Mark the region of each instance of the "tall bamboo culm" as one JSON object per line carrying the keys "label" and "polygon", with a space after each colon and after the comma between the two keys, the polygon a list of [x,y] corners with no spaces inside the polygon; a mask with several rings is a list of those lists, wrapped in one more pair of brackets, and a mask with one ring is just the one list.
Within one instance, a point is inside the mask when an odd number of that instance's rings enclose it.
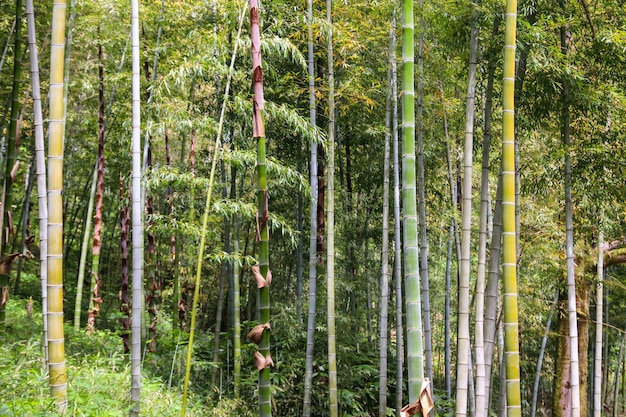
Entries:
{"label": "tall bamboo culm", "polygon": [[270,365],[271,365],[269,320],[270,316],[270,300],[269,287],[271,280],[271,274],[269,270],[269,229],[267,224],[268,214],[268,199],[266,170],[266,145],[262,111],[264,107],[263,76],[261,49],[258,0],[249,0],[253,88],[253,137],[256,141],[257,149],[256,175],[257,179],[257,215],[258,265],[261,278],[257,283],[259,294],[259,317],[262,328],[261,340],[258,344],[257,367],[259,371],[258,380],[258,401],[260,417],[271,417],[271,412]]}
{"label": "tall bamboo culm", "polygon": [[47,288],[48,306],[48,338],[49,360],[49,376],[51,392],[58,406],[59,411],[63,413],[67,407],[67,397],[66,368],[64,346],[63,315],[63,201],[62,197],[63,177],[64,107],[63,103],[64,89],[64,64],[66,5],[65,0],[55,0],[52,13],[49,99],[48,152],[48,278]]}
{"label": "tall bamboo culm", "polygon": [[332,0],[326,0],[326,14],[328,26],[327,52],[329,93],[328,100],[329,117],[328,126],[328,132],[327,179],[327,209],[326,216],[327,238],[326,252],[327,292],[327,313],[328,347],[329,404],[329,417],[338,417],[337,365],[336,352],[335,305],[335,254],[334,235],[335,231],[334,210],[335,129],[334,79],[333,33],[332,12]]}
{"label": "tall bamboo culm", "polygon": [[406,291],[407,358],[409,399],[411,403],[417,400],[424,375],[424,360],[422,336],[422,323],[418,243],[418,223],[416,187],[415,117],[414,64],[414,9],[412,0],[403,0],[402,47],[402,176],[403,242],[404,277]]}
{"label": "tall bamboo culm", "polygon": [[506,370],[506,385],[507,417],[521,417],[520,367],[519,348],[519,322],[518,317],[516,233],[515,214],[515,144],[514,111],[515,63],[517,0],[507,0],[506,7],[506,18],[503,77],[503,131],[502,158],[503,170],[502,174],[503,188],[503,274],[504,348],[504,358]]}
{"label": "tall bamboo culm", "polygon": [[603,409],[602,398],[602,369],[603,315],[603,288],[604,266],[604,253],[603,251],[604,237],[602,228],[603,222],[602,216],[599,223],[600,229],[598,239],[597,281],[596,291],[596,323],[595,346],[594,369],[593,398],[593,413],[594,417],[601,417],[602,407]]}
{"label": "tall bamboo culm", "polygon": [[[317,143],[310,144],[310,183],[311,187],[309,244],[309,283],[307,329],[305,360],[305,374],[303,402],[303,417],[311,417],[311,399],[314,353],[314,341],[316,314],[317,284],[317,235],[318,221],[317,217],[318,191],[318,178]],[[307,55],[309,98],[309,112],[311,128],[315,133],[316,123],[315,72],[314,62],[313,31],[313,0],[307,0],[307,20],[308,32]]]}
{"label": "tall bamboo culm", "polygon": [[141,149],[140,126],[140,104],[141,100],[140,83],[139,19],[139,11],[138,0],[131,0],[132,88],[132,196],[132,224],[131,228],[132,248],[132,305],[131,328],[131,416],[138,416],[140,408],[141,378],[141,317],[143,309],[143,210],[141,195]]}
{"label": "tall bamboo culm", "polygon": [[44,352],[47,365],[48,359],[48,350],[47,301],[47,260],[48,248],[47,226],[48,220],[47,195],[44,137],[40,87],[39,67],[33,0],[26,0],[26,13],[28,29],[28,39],[30,59],[32,96],[33,104],[35,140],[35,150],[39,220],[40,258],[40,274],[42,295],[43,328]]}

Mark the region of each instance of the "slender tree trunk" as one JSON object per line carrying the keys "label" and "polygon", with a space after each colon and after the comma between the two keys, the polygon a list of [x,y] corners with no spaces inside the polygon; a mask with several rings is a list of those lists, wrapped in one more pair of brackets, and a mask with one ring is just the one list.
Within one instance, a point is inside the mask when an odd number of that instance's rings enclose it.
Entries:
{"label": "slender tree trunk", "polygon": [[601,214],[600,225],[600,229],[598,239],[597,283],[596,290],[596,312],[595,335],[594,381],[593,388],[593,396],[594,400],[593,411],[594,417],[601,417],[603,405],[602,400],[602,374],[603,322],[603,288],[604,266],[603,239],[604,241],[602,226],[603,220]]}
{"label": "slender tree trunk", "polygon": [[[393,182],[394,216],[394,262],[393,273],[395,284],[396,342],[396,396],[395,401],[396,417],[400,417],[400,411],[403,406],[404,355],[403,319],[402,272],[402,253],[401,230],[400,172],[399,151],[398,128],[398,108],[397,85],[397,68],[395,56],[392,61],[390,58],[391,69],[392,125],[393,159]],[[394,10],[391,25],[391,29],[395,35],[396,21],[396,14]]]}
{"label": "slender tree trunk", "polygon": [[418,68],[417,97],[417,147],[418,190],[419,208],[419,230],[420,274],[422,287],[424,335],[425,374],[432,382],[433,376],[432,339],[430,305],[429,276],[428,269],[428,242],[426,218],[425,179],[424,173],[425,169],[423,135],[423,67],[424,33],[426,29],[424,19],[424,1],[420,0],[420,14],[419,18],[420,32],[418,43]]}
{"label": "slender tree trunk", "polygon": [[543,336],[541,344],[540,352],[537,364],[533,392],[531,407],[531,417],[535,417],[537,408],[537,403],[541,373],[542,365],[552,320],[559,298],[559,293],[558,290],[556,296],[546,323],[546,329]]}
{"label": "slender tree trunk", "polygon": [[131,0],[132,46],[132,190],[131,194],[132,204],[132,294],[131,339],[131,416],[138,416],[140,408],[141,378],[141,319],[143,303],[143,251],[144,247],[143,238],[143,211],[141,195],[141,171],[140,104],[141,100],[140,89],[139,13],[138,0]]}
{"label": "slender tree trunk", "polygon": [[[314,340],[316,309],[317,285],[317,248],[318,244],[317,237],[318,221],[317,217],[318,211],[317,207],[318,201],[318,171],[317,154],[318,144],[314,142],[310,144],[311,149],[310,164],[310,180],[311,190],[309,230],[309,280],[308,309],[305,363],[305,373],[303,407],[303,417],[311,417],[311,397],[314,351]],[[308,58],[309,113],[311,129],[315,133],[316,125],[315,73],[314,62],[313,37],[313,17],[312,0],[307,0],[307,7],[308,45],[307,43]]]}
{"label": "slender tree trunk", "polygon": [[444,340],[444,364],[445,386],[446,394],[448,399],[452,398],[451,381],[451,319],[450,321],[451,311],[450,305],[451,303],[451,298],[450,294],[451,290],[451,274],[452,252],[454,241],[454,221],[451,221],[449,229],[448,245],[447,249],[446,266],[445,289],[446,293],[445,297]]}
{"label": "slender tree trunk", "polygon": [[91,189],[88,203],[82,242],[76,290],[76,294],[74,310],[74,331],[80,331],[80,321],[82,310],[82,297],[86,264],[87,254],[89,247],[90,238],[97,183],[98,174],[97,167],[99,163],[99,159],[97,158],[93,173],[93,177],[91,183]]}
{"label": "slender tree trunk", "polygon": [[519,327],[517,293],[517,269],[515,203],[515,141],[514,116],[515,62],[516,21],[517,11],[517,0],[507,0],[503,78],[503,133],[502,156],[503,171],[502,175],[503,189],[503,285],[504,295],[503,299],[504,321],[504,352],[506,367],[506,381],[507,415],[513,417],[521,416],[520,368],[519,349]]}
{"label": "slender tree trunk", "polygon": [[[214,337],[213,355],[212,360],[215,364],[219,364],[219,349],[220,345],[224,306],[227,278],[229,274],[229,269],[227,263],[223,260],[220,276],[218,291],[218,296],[215,319],[216,318]],[[230,243],[230,223],[226,215],[223,220],[224,228],[223,230],[224,252],[231,254]],[[222,199],[226,200],[227,194],[226,183],[226,177],[224,161],[220,161],[221,167],[221,181],[223,185],[222,192]],[[213,391],[216,385],[218,372],[222,367],[213,367],[211,374],[211,379],[209,391]],[[221,394],[221,386],[220,388],[220,396]]]}
{"label": "slender tree trunk", "polygon": [[47,289],[47,264],[48,242],[47,228],[48,218],[45,156],[43,122],[40,87],[38,52],[36,42],[36,33],[33,0],[26,0],[26,13],[28,29],[28,39],[30,59],[31,84],[33,104],[35,140],[35,151],[39,221],[40,259],[40,275],[42,295],[43,337],[45,359],[48,364],[48,319],[47,312],[48,308]]}
{"label": "slender tree trunk", "polygon": [[[34,186],[35,166],[31,158],[25,179],[25,191],[20,218],[20,222],[18,228],[20,231],[20,237],[19,256],[14,287],[14,293],[18,295],[19,291],[24,258],[27,254],[26,249],[30,224],[30,207],[32,190]],[[17,232],[14,239],[13,247],[17,246]]]}
{"label": "slender tree trunk", "polygon": [[620,345],[618,357],[615,370],[615,379],[613,397],[612,417],[617,417],[619,408],[619,389],[621,374],[623,358],[624,358],[624,347],[626,340],[626,336],[622,335]]}
{"label": "slender tree trunk", "polygon": [[[148,327],[147,346],[147,350],[152,353],[156,353],[157,349],[157,328],[158,316],[157,312],[160,304],[160,287],[155,258],[156,248],[155,236],[151,229],[153,225],[154,203],[153,196],[149,193],[146,197],[146,202],[145,206],[147,217],[147,226],[148,230],[147,237],[147,241],[148,247],[145,252],[145,268],[146,282],[149,287],[147,294],[144,298],[147,309],[149,322]],[[150,175],[153,169],[152,144],[152,139],[150,135],[147,141],[147,150],[148,152],[146,164],[146,168],[144,176]]]}
{"label": "slender tree trunk", "polygon": [[[296,252],[296,301],[298,320],[302,324],[302,302],[303,280],[304,241],[303,216],[303,205],[304,205],[302,192],[299,189],[297,196],[296,223],[297,230],[299,234]],[[301,148],[298,149],[298,172],[302,172],[301,161]]]}
{"label": "slender tree trunk", "polygon": [[[233,221],[233,253],[235,257],[235,262],[233,263],[232,280],[232,284],[233,302],[231,307],[233,311],[232,331],[233,343],[233,384],[235,397],[238,397],[240,392],[241,378],[241,337],[240,304],[240,272],[241,268],[239,259],[240,255],[240,221],[239,216],[235,215]],[[236,166],[231,167],[231,198],[237,199],[236,186]]]}
{"label": "slender tree trunk", "polygon": [[[570,101],[568,84],[569,80],[563,79],[561,123],[561,137],[564,145],[565,155],[564,191],[565,197],[566,249],[566,261],[568,296],[568,305],[570,349],[570,373],[569,390],[571,390],[571,417],[580,417],[581,394],[580,389],[580,379],[577,314],[576,307],[576,281],[574,259],[574,238],[572,204],[572,193],[571,188],[572,184],[570,122]],[[561,29],[561,53],[567,57],[568,47],[569,30],[564,25]],[[566,6],[566,1],[560,1],[564,10]]]}
{"label": "slender tree trunk", "polygon": [[420,288],[418,238],[418,222],[415,172],[416,168],[415,145],[415,104],[414,81],[414,29],[413,2],[409,0],[403,0],[403,18],[402,31],[403,35],[402,56],[402,131],[403,135],[402,148],[402,178],[403,234],[404,278],[406,291],[407,349],[409,402],[413,404],[417,400],[424,375],[424,363],[422,335],[422,316]]}
{"label": "slender tree trunk", "polygon": [[[476,371],[477,416],[487,415],[489,410],[489,401],[490,373],[491,367],[486,363],[491,363],[491,358],[486,358],[485,343],[485,288],[488,229],[488,219],[490,214],[489,173],[490,164],[489,157],[491,141],[491,128],[493,87],[495,77],[496,57],[493,53],[489,59],[488,67],[487,84],[485,92],[484,122],[482,152],[481,195],[479,234],[478,263],[476,283],[475,345]],[[499,15],[494,20],[492,36],[497,36],[500,20]]]}
{"label": "slender tree trunk", "polygon": [[[477,294],[479,289],[478,283],[482,281],[481,289],[485,292],[485,279],[487,271],[486,259],[487,253],[487,241],[489,234],[489,220],[491,212],[489,186],[489,154],[491,143],[491,129],[493,94],[493,90],[495,78],[496,57],[494,53],[489,57],[487,83],[485,93],[484,124],[483,131],[483,155],[481,181],[481,209],[479,243],[479,253],[477,283]],[[488,294],[487,302],[483,293],[483,310],[479,315],[477,302],[476,329],[481,329],[482,356],[478,355],[478,345],[476,353],[478,358],[484,361],[484,378],[482,382],[484,386],[484,402],[485,412],[489,413],[490,397],[491,366],[493,358],[493,329],[485,324],[488,309],[495,321],[495,308],[497,301],[497,272],[491,285],[496,284],[494,288],[490,288],[493,293]],[[492,32],[493,37],[497,36],[500,24],[499,14],[494,20]],[[477,380],[477,386],[482,384]],[[499,248],[497,254],[499,262]],[[488,346],[487,339],[491,341]],[[492,229],[492,239],[494,238]],[[490,331],[491,335],[486,333]]]}
{"label": "slender tree trunk", "polygon": [[492,388],[491,381],[495,348],[496,344],[498,306],[499,292],[500,260],[502,244],[502,164],[499,171],[496,193],[496,199],[493,218],[493,229],[491,234],[490,253],[486,294],[484,333],[485,370],[486,378],[486,407],[490,405]]}
{"label": "slender tree trunk", "polygon": [[380,373],[379,380],[379,417],[385,417],[387,406],[387,367],[388,333],[389,279],[389,193],[391,128],[391,120],[392,104],[391,102],[393,73],[395,64],[395,24],[392,24],[390,29],[388,82],[386,100],[385,137],[384,150],[383,189],[382,250],[381,248],[380,309],[379,342],[379,356],[380,360],[379,369]]}
{"label": "slender tree trunk", "polygon": [[49,375],[51,394],[57,404],[58,409],[61,414],[67,409],[67,375],[65,363],[63,317],[63,202],[62,198],[63,182],[63,143],[65,114],[63,103],[64,82],[63,75],[65,36],[65,15],[66,9],[64,0],[55,0],[52,13],[49,103],[48,179],[48,270],[47,296],[48,300],[48,338],[49,360]]}
{"label": "slender tree trunk", "polygon": [[334,234],[335,230],[334,209],[334,192],[335,122],[334,87],[333,27],[332,18],[332,0],[326,0],[326,14],[328,26],[327,54],[328,64],[328,80],[329,88],[328,105],[329,111],[328,134],[327,181],[327,207],[326,214],[327,240],[326,244],[327,288],[327,315],[328,337],[328,357],[329,395],[329,411],[330,417],[338,417],[337,367],[336,354],[335,309],[335,257]]}
{"label": "slender tree trunk", "polygon": [[99,123],[98,146],[98,153],[96,171],[96,192],[95,196],[96,208],[94,220],[94,234],[92,248],[92,265],[91,294],[89,306],[87,326],[87,331],[92,333],[95,329],[96,319],[99,313],[102,301],[99,290],[101,283],[99,275],[99,264],[101,249],[102,223],[104,187],[104,146],[105,136],[104,115],[105,111],[104,92],[104,73],[102,59],[102,45],[100,44],[98,49],[99,63]]}
{"label": "slender tree trunk", "polygon": [[[452,398],[451,389],[451,339],[450,341],[451,327],[450,321],[451,311],[450,307],[451,277],[452,249],[456,239],[455,229],[457,228],[456,216],[457,204],[457,194],[453,175],[452,158],[450,146],[451,141],[449,136],[445,102],[443,92],[443,85],[440,88],[442,107],[444,135],[446,148],[447,164],[447,172],[450,189],[451,205],[451,222],[449,232],[449,240],[446,265],[446,283],[444,337],[445,361],[445,381],[446,391],[448,398]],[[457,247],[457,269],[459,252]]]}
{"label": "slender tree trunk", "polygon": [[[208,225],[209,213],[211,206],[212,194],[217,162],[220,158],[221,138],[235,61],[246,9],[244,5],[239,18],[237,36],[230,63],[226,85],[224,93],[217,131],[213,148],[214,152],[205,202],[200,241],[196,266],[196,272],[191,309],[191,320],[186,362],[185,375],[183,386],[183,394],[181,410],[181,416],[185,416],[193,348],[201,278]],[[260,41],[253,36],[258,36],[258,11],[255,4],[250,4],[251,28],[251,36],[253,40],[253,65],[255,69],[255,48],[259,48]],[[195,140],[192,135],[190,159],[192,167],[192,175],[194,174],[195,158]],[[262,94],[262,71],[253,79],[261,82],[261,93]],[[254,133],[257,133],[256,116],[253,116]],[[269,338],[269,332],[265,331],[264,338]],[[267,241],[263,246],[258,246],[267,249]],[[257,54],[260,61],[260,48]],[[194,217],[190,209],[190,218]],[[263,128],[261,119],[259,127]],[[263,100],[261,95],[260,100],[262,106]],[[269,396],[269,386],[266,390]],[[269,296],[267,302],[269,310]],[[269,311],[265,317],[269,318]],[[253,87],[258,88],[257,83]],[[269,372],[267,378],[269,384]],[[251,24],[256,21],[256,25]]]}
{"label": "slender tree trunk", "polygon": [[[472,192],[473,141],[474,131],[474,113],[477,61],[478,39],[478,27],[476,22],[472,28],[470,43],[470,50],[468,84],[466,102],[465,137],[464,149],[462,207],[462,229],[459,286],[459,303],[457,349],[457,380],[456,403],[456,417],[467,415],[468,397],[468,387],[469,383],[468,376],[470,360],[470,277],[471,226]],[[478,378],[484,378],[484,368],[480,360],[477,365]],[[484,409],[484,392],[480,392],[479,397],[480,410]]]}
{"label": "slender tree trunk", "polygon": [[129,246],[129,234],[130,214],[128,204],[128,195],[127,188],[124,184],[124,178],[120,175],[119,183],[120,201],[120,210],[119,214],[120,220],[120,237],[121,259],[121,270],[120,311],[121,315],[120,322],[122,328],[121,337],[123,344],[125,354],[130,353],[130,332],[131,328],[130,317],[129,277],[128,270]]}
{"label": "slender tree trunk", "polygon": [[21,36],[22,0],[15,0],[16,12],[13,77],[12,84],[10,117],[6,155],[3,194],[2,193],[3,220],[0,226],[0,258],[3,263],[3,267],[0,271],[0,339],[5,338],[5,331],[6,305],[9,298],[9,279],[11,262],[12,258],[7,257],[7,248],[9,237],[12,232],[11,213],[13,185],[19,164],[17,159],[18,137],[18,119],[20,112],[19,92],[21,81]]}
{"label": "slender tree trunk", "polygon": [[[9,46],[11,42],[12,37],[14,34],[16,26],[16,18],[14,18],[11,27],[7,36],[7,38],[4,49],[3,50],[2,56],[0,59],[0,72],[1,72],[4,66],[4,65],[8,51]],[[28,11],[26,13],[28,16]],[[29,42],[30,44],[30,40],[29,38]]]}

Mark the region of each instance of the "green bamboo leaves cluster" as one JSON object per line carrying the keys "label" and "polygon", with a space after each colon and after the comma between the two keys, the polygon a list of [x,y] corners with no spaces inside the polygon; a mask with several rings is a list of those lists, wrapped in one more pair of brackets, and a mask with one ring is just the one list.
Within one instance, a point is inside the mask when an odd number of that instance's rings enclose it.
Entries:
{"label": "green bamboo leaves cluster", "polygon": [[502,203],[503,217],[503,286],[504,296],[503,300],[504,322],[504,349],[506,372],[506,384],[507,416],[512,417],[521,417],[521,411],[519,336],[518,300],[517,289],[517,263],[516,240],[515,201],[515,139],[514,108],[516,29],[517,0],[507,0],[506,11],[503,80],[503,122],[502,165],[503,197]]}

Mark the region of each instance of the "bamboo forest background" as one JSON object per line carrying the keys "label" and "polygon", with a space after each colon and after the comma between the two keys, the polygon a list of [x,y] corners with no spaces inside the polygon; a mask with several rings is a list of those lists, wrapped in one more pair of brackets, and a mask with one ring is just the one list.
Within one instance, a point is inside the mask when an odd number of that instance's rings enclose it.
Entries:
{"label": "bamboo forest background", "polygon": [[[145,415],[193,415],[366,416],[400,415],[400,407],[416,399],[406,373],[406,319],[405,297],[416,295],[423,330],[425,377],[431,378],[436,415],[513,415],[502,363],[508,314],[502,313],[502,200],[516,201],[516,248],[522,416],[623,415],[626,411],[624,367],[626,276],[625,197],[626,139],[626,5],[617,0],[519,0],[514,98],[503,103],[505,9],[505,0],[414,2],[415,38],[410,40],[399,1],[265,1],[259,5],[262,78],[252,64],[248,4],[240,1],[149,1],[139,4],[138,44],[131,38],[131,8],[128,2],[87,0],[67,3],[65,31],[66,101],[63,176],[63,303],[68,407],[55,405],[60,394],[50,397],[43,336],[40,231],[37,181],[35,89],[31,85],[32,42],[27,41],[26,6],[4,2],[0,14],[0,119],[5,210],[0,283],[3,287],[0,321],[0,415],[137,415],[139,386],[128,396],[140,368],[131,363],[131,306],[141,313],[141,413]],[[411,78],[415,83],[416,214],[419,218],[419,278],[402,287],[402,234],[409,208],[395,199],[408,176],[404,114],[413,94],[405,89]],[[51,45],[55,45],[52,4],[34,2],[34,21],[45,132],[52,132]],[[503,113],[515,104],[515,169],[515,191],[498,191],[503,161]],[[141,148],[130,148],[133,132],[132,49],[138,47]],[[131,294],[132,259],[143,257],[143,302]],[[130,226],[134,203],[144,211],[143,241],[139,244]],[[133,158],[141,158],[141,201],[133,193]],[[186,364],[191,330],[194,334],[190,368]],[[572,342],[578,347],[578,358],[570,358]],[[192,324],[194,291],[199,302]],[[260,156],[263,131],[266,165]],[[415,71],[403,72],[414,57]],[[401,56],[414,46],[414,56]]]}

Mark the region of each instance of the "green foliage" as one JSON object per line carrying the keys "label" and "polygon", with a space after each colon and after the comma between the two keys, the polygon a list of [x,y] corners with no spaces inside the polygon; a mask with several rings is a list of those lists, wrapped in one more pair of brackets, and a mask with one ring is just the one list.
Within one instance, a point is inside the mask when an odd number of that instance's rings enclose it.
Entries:
{"label": "green foliage", "polygon": [[[65,327],[68,335],[66,340],[69,382],[69,408],[66,415],[79,416],[101,416],[114,417],[127,415],[130,405],[128,394],[130,383],[130,363],[123,353],[121,340],[118,335],[108,331],[98,331],[91,335],[73,332],[70,327]],[[41,320],[37,313],[39,306],[35,304],[32,318],[27,316],[28,300],[11,300],[8,305],[8,342],[0,346],[0,368],[1,374],[0,395],[3,399],[0,409],[0,415],[9,417],[16,416],[57,416],[56,407],[49,397],[48,379],[42,354],[42,344],[37,335],[41,326]],[[180,389],[167,387],[167,383],[153,371],[170,369],[162,362],[156,363],[153,358],[154,369],[148,359],[142,383],[142,414],[148,416],[176,416],[180,414]],[[242,403],[235,400],[224,400],[210,405],[203,402],[197,394],[192,400],[188,409],[188,416],[226,416],[235,415],[248,416]],[[27,340],[20,337],[25,334],[32,335]]]}

